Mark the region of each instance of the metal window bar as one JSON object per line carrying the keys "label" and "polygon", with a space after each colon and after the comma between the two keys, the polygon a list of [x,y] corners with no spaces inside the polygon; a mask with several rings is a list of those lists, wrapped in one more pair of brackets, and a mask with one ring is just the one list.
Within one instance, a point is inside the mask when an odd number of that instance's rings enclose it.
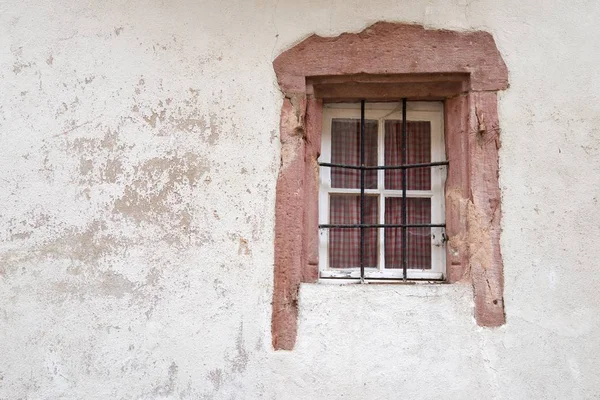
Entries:
{"label": "metal window bar", "polygon": [[417,228],[438,227],[445,228],[446,225],[442,223],[443,224],[366,224],[320,224],[319,228],[325,229],[332,228],[346,228],[350,229],[363,228]]}
{"label": "metal window bar", "polygon": [[[402,228],[401,237],[403,280],[407,281],[408,258],[407,253],[408,249],[407,236],[407,228],[441,227],[445,229],[446,223],[434,224],[407,224],[407,170],[414,168],[423,168],[437,166],[449,166],[449,161],[441,161],[426,163],[406,164],[407,156],[407,118],[406,114],[407,98],[402,98],[402,165],[386,166],[388,165],[374,166],[365,166],[365,100],[361,100],[360,141],[360,166],[352,165],[319,162],[319,166],[323,167],[355,169],[360,171],[360,224],[319,224],[319,229],[339,228],[356,229],[360,229],[360,249],[359,253],[360,263],[360,281],[364,284],[365,274],[365,263],[364,259],[365,245],[365,234],[364,229],[369,228]],[[365,172],[368,170],[402,170],[402,187],[401,224],[364,224],[365,194]],[[384,280],[387,278],[376,278],[379,280]]]}
{"label": "metal window bar", "polygon": [[390,166],[385,165],[383,166],[364,166],[364,167],[352,165],[341,164],[327,163],[322,162],[318,165],[325,167],[330,167],[351,169],[362,170],[396,170],[416,168],[430,167],[435,166],[446,166],[450,163],[447,161],[440,161],[438,162],[410,164]]}
{"label": "metal window bar", "polygon": [[360,175],[360,226],[360,274],[361,283],[364,283],[364,272],[365,264],[364,259],[365,241],[364,243],[365,235],[364,219],[365,193],[365,142],[365,102],[364,98],[361,102],[360,144],[360,162],[361,166]]}
{"label": "metal window bar", "polygon": [[[402,228],[401,238],[402,240],[401,245],[402,257],[403,279],[405,282],[407,278],[407,254],[408,248],[407,227],[405,226],[407,222],[407,198],[406,194],[407,188],[407,169],[402,169],[402,205],[401,209],[402,213],[401,219],[403,227]],[[407,100],[403,97],[402,102],[402,163],[405,164],[407,159],[407,137],[406,104]]]}

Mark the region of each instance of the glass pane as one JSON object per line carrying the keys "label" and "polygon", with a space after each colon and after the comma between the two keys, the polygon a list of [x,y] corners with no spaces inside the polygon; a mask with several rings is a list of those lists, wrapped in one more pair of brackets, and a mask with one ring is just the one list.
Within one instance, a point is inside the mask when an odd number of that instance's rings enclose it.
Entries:
{"label": "glass pane", "polygon": [[[408,258],[407,269],[431,269],[431,228],[407,228],[407,254]],[[402,268],[402,228],[385,228],[385,268],[392,269]],[[431,199],[427,198],[407,198],[407,224],[427,224],[431,223]],[[385,224],[398,224],[402,223],[402,198],[385,198]]]}
{"label": "glass pane", "polygon": [[[407,157],[406,164],[428,163],[431,162],[431,130],[429,121],[407,121]],[[385,165],[399,165],[403,164],[402,155],[402,120],[385,120]],[[407,190],[431,190],[431,167],[425,168],[415,168],[407,170]],[[385,189],[402,190],[402,170],[385,170]]]}
{"label": "glass pane", "polygon": [[[360,119],[332,119],[331,154],[331,162],[338,164],[353,165],[360,166]],[[365,120],[365,165],[370,166],[377,166],[377,155],[378,129],[376,120]],[[341,168],[331,168],[332,188],[360,188],[360,170]],[[377,170],[365,171],[365,188],[369,189],[373,189],[377,188]]]}
{"label": "glass pane", "polygon": [[[335,269],[342,268],[360,268],[360,228],[329,228],[329,268]],[[352,195],[330,195],[330,224],[356,224],[360,223],[360,196]],[[364,255],[365,267],[377,267],[377,257],[378,239],[377,228],[367,228],[365,231],[365,253]],[[378,201],[376,196],[365,196],[365,223],[372,224],[376,224],[378,220]]]}

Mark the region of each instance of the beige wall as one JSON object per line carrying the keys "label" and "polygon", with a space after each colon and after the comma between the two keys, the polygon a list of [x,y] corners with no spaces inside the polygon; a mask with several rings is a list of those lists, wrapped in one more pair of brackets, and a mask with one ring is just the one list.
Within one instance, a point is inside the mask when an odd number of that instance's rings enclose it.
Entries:
{"label": "beige wall", "polygon": [[[600,396],[600,384],[595,371],[600,361],[599,273],[600,119],[598,108],[600,50],[597,2],[457,0],[405,1],[168,1],[44,2],[37,0],[0,2],[0,399],[111,398],[175,399],[484,398],[592,398]],[[359,30],[378,20],[413,22],[431,27],[464,30],[483,29],[492,33],[509,70],[510,88],[499,96],[502,139],[500,180],[503,196],[503,246],[507,324],[500,329],[483,329],[474,324],[471,288],[459,285],[405,287],[306,285],[301,290],[298,342],[294,352],[272,352],[270,345],[270,305],[272,289],[274,187],[279,165],[278,115],[282,101],[270,62],[282,51],[314,32],[325,36]]]}

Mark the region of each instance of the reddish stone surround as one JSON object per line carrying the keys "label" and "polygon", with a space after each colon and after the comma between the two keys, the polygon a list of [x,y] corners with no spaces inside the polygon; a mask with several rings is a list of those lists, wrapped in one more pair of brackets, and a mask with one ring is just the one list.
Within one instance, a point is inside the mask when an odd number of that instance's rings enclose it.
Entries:
{"label": "reddish stone surround", "polygon": [[324,38],[314,35],[280,55],[274,62],[278,82],[285,96],[280,119],[281,163],[276,194],[275,260],[272,326],[272,344],[275,349],[292,350],[296,341],[298,308],[298,291],[301,282],[315,282],[318,277],[318,171],[317,159],[320,149],[322,101],[344,101],[361,99],[390,101],[405,97],[412,99],[443,99],[445,110],[445,136],[449,166],[446,186],[447,262],[447,281],[471,283],[474,289],[476,321],[480,326],[499,326],[505,322],[503,299],[503,268],[500,250],[500,193],[498,183],[498,168],[499,128],[496,104],[496,91],[508,88],[507,70],[491,35],[485,32],[458,32],[443,30],[427,30],[420,26],[382,22],[374,25],[357,34],[343,34],[334,38]]}

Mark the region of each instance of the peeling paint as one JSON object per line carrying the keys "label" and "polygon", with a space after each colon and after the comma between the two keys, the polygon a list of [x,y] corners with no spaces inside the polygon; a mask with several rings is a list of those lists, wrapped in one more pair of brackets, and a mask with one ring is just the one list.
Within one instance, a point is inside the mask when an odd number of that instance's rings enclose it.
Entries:
{"label": "peeling paint", "polygon": [[44,244],[38,249],[40,255],[44,256],[53,254],[67,256],[72,259],[87,262],[93,262],[122,245],[121,241],[106,232],[106,223],[103,221],[94,221],[82,230],[74,229],[68,230],[60,236],[51,241]]}
{"label": "peeling paint", "polygon": [[[201,134],[208,145],[212,146],[216,144],[221,134],[221,129],[224,119],[212,111],[206,115],[201,111],[199,103],[200,102],[199,91],[189,87],[190,96],[182,101],[174,103],[172,98],[168,97],[152,105],[136,103],[132,105],[132,111],[140,116],[151,128],[156,130],[156,135],[168,135],[174,131],[179,131],[194,134]],[[141,78],[136,89],[136,94],[141,94],[142,90],[145,85],[145,81]]]}
{"label": "peeling paint", "polygon": [[176,155],[150,159],[136,166],[133,173],[134,178],[132,182],[126,186],[123,195],[114,202],[113,212],[133,219],[137,222],[155,222],[165,218],[177,221],[180,228],[184,230],[189,227],[192,212],[184,207],[179,211],[173,211],[173,205],[181,202],[181,190],[186,187],[193,187],[206,172],[210,171],[210,167],[193,153],[186,153],[180,156]]}

